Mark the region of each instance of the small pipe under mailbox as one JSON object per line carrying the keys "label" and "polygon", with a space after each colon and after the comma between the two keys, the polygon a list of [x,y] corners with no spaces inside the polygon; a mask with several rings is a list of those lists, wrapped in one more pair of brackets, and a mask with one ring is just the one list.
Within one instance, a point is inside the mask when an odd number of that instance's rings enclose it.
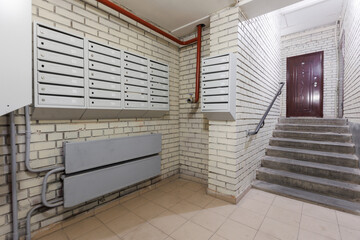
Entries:
{"label": "small pipe under mailbox", "polygon": [[197,37],[191,39],[186,41],[183,41],[173,36],[157,27],[146,21],[142,19],[128,11],[114,3],[108,0],[97,0],[97,2],[101,3],[114,10],[126,16],[147,27],[154,31],[175,42],[181,45],[188,45],[197,42],[197,50],[196,73],[196,81],[195,94],[195,98],[190,97],[187,101],[189,103],[196,103],[199,101],[200,89],[200,69],[201,47],[201,39],[202,29],[204,26],[204,24],[201,24],[197,25]]}
{"label": "small pipe under mailbox", "polygon": [[15,125],[14,112],[10,112],[10,131],[11,153],[11,177],[12,199],[12,211],[13,233],[13,238],[14,240],[18,240],[19,235],[18,226],[18,209],[17,192],[16,171],[17,171],[16,160],[16,151],[17,153],[16,144],[16,132]]}

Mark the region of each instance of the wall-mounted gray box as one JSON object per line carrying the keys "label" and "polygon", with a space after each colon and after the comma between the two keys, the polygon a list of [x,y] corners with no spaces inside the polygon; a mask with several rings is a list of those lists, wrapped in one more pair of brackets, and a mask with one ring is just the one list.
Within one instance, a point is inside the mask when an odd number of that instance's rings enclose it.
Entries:
{"label": "wall-mounted gray box", "polygon": [[213,120],[236,120],[236,57],[234,53],[221,55],[208,57],[202,60],[201,91],[201,109],[208,119]]}

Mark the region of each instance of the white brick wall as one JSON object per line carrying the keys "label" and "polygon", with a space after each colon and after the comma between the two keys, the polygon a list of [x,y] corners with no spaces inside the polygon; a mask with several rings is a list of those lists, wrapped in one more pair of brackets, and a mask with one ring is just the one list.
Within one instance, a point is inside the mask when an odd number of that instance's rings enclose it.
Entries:
{"label": "white brick wall", "polygon": [[360,61],[359,53],[360,49],[360,17],[359,13],[360,9],[360,1],[356,0],[348,0],[347,5],[344,12],[342,26],[342,31],[345,35],[345,65],[344,88],[344,117],[349,119],[349,121],[353,122],[360,123],[360,78],[360,73],[359,69]]}
{"label": "white brick wall", "polygon": [[[281,63],[282,81],[286,83],[286,59],[289,57],[311,53],[315,52],[324,51],[324,74],[323,113],[323,117],[337,117],[337,88],[338,84],[337,65],[336,29],[336,25],[332,25],[328,26],[324,26],[306,31],[288,35],[281,38]],[[281,116],[286,116],[286,86],[285,84],[281,100]]]}
{"label": "white brick wall", "polygon": [[221,11],[211,17],[210,42],[210,55],[232,52],[238,52],[237,57],[237,117],[236,121],[223,122],[209,121],[209,166],[208,185],[210,192],[226,196],[230,201],[234,201],[249,187],[251,182],[255,177],[255,171],[259,166],[273,129],[279,115],[279,99],[275,104],[266,121],[266,124],[255,137],[246,137],[246,131],[254,129],[278,90],[280,78],[280,40],[278,15],[270,14],[246,21],[244,19],[239,8],[236,7]]}
{"label": "white brick wall", "polygon": [[[89,0],[85,1],[75,0],[33,0],[33,20],[93,39],[97,41],[127,50],[168,63],[170,68],[170,113],[161,118],[97,120],[79,121],[32,121],[31,126],[32,133],[31,154],[30,153],[32,167],[41,167],[62,163],[62,147],[63,141],[82,141],[111,138],[133,135],[153,133],[162,133],[162,173],[161,177],[121,191],[111,194],[105,198],[101,198],[71,209],[64,209],[60,207],[35,215],[32,219],[32,231],[59,221],[99,205],[151,184],[159,180],[179,173],[179,47],[154,34],[149,33],[146,28],[123,16],[122,16],[99,3],[99,9],[88,3],[97,5],[97,1]],[[24,156],[25,146],[23,109],[20,109],[16,115],[18,159],[18,185],[19,213],[21,232],[23,234],[25,217],[30,208],[40,202],[40,194],[43,175],[29,173],[24,167]],[[8,125],[6,116],[0,118],[0,239],[10,238],[11,226],[10,200],[9,189],[9,170],[10,166]],[[49,185],[49,198],[60,196],[61,182]],[[110,10],[112,15],[100,9]]]}

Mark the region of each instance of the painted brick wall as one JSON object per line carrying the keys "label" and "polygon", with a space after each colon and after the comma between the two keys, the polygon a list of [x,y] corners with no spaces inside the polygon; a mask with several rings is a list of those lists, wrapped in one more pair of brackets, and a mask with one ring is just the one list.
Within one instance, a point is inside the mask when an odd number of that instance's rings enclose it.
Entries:
{"label": "painted brick wall", "polygon": [[[199,180],[204,183],[207,183],[208,167],[208,138],[209,134],[208,129],[208,121],[201,112],[201,96],[198,104],[189,104],[185,101],[190,97],[191,93],[194,98],[195,88],[196,56],[196,45],[195,44],[180,48],[180,67],[179,80],[180,84],[179,88],[180,128],[180,172],[183,177]],[[201,57],[205,57],[209,55],[209,37],[210,35],[208,27],[203,31],[202,38],[202,53]],[[191,38],[196,37],[193,35],[188,37]]]}
{"label": "painted brick wall", "polygon": [[344,88],[344,117],[349,119],[349,121],[356,123],[360,123],[360,78],[360,74],[359,70],[360,60],[359,54],[360,48],[360,17],[359,13],[360,9],[360,1],[354,0],[348,0],[347,5],[344,12],[342,26],[342,31],[345,35],[345,65]]}
{"label": "painted brick wall", "polygon": [[231,201],[235,201],[250,185],[251,181],[255,178],[255,170],[260,166],[260,162],[265,153],[265,149],[280,113],[280,105],[279,100],[276,102],[267,119],[266,124],[256,136],[246,137],[246,131],[254,129],[278,90],[280,78],[280,48],[279,19],[276,14],[270,14],[246,21],[239,8],[235,7],[230,9],[221,11],[211,17],[210,34],[210,55],[232,52],[237,52],[237,100],[236,121],[221,122],[209,121],[209,192],[218,195],[222,195]]}
{"label": "painted brick wall", "polygon": [[[31,150],[31,164],[33,168],[52,165],[57,163],[62,165],[62,141],[82,141],[111,138],[133,135],[153,133],[162,133],[162,174],[160,178],[165,178],[179,173],[179,50],[178,46],[168,42],[164,38],[148,32],[148,29],[100,4],[93,0],[82,1],[78,0],[33,0],[33,20],[59,28],[107,44],[127,50],[168,63],[170,67],[170,113],[161,118],[96,120],[80,121],[32,121],[31,126],[32,135]],[[33,174],[25,170],[24,161],[25,142],[23,109],[20,109],[16,115],[17,143],[18,155],[17,159],[18,165],[18,195],[19,215],[21,227],[21,233],[24,233],[24,219],[29,209],[40,202],[40,193],[43,174]],[[10,166],[8,126],[8,117],[0,117],[0,239],[10,238],[11,227],[10,182],[9,170]],[[58,207],[36,215],[32,219],[32,231],[85,211],[96,206],[110,201],[138,189],[149,185],[159,180],[158,178],[123,190],[102,198],[94,200],[73,209],[65,209]],[[61,181],[54,181],[49,187],[49,199],[56,197],[61,195]]]}
{"label": "painted brick wall", "polygon": [[[309,53],[324,51],[324,76],[323,113],[324,117],[337,117],[337,86],[338,88],[337,57],[336,32],[336,24],[329,26],[325,26],[285,36],[281,37],[281,63],[282,81],[286,83],[286,58]],[[286,85],[281,98],[281,116],[286,116]]]}

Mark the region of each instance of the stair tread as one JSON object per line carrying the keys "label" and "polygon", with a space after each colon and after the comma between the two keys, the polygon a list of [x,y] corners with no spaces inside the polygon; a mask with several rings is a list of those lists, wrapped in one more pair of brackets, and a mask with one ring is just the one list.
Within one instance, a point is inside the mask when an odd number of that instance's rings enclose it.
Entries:
{"label": "stair tread", "polygon": [[274,175],[279,175],[283,177],[286,177],[299,180],[301,181],[312,182],[319,184],[335,187],[342,188],[353,191],[360,192],[360,185],[352,183],[334,180],[318,177],[307,175],[290,172],[281,170],[277,170],[268,168],[260,167],[257,171],[263,172]]}
{"label": "stair tread", "polygon": [[292,188],[276,184],[266,182],[258,180],[255,180],[252,184],[253,187],[261,190],[266,191],[284,196],[292,197],[294,198],[303,200],[327,206],[335,209],[360,215],[360,204],[358,203],[336,198],[323,195],[295,188]]}
{"label": "stair tread", "polygon": [[317,132],[301,131],[295,131],[285,130],[281,130],[275,129],[274,132],[282,133],[286,133],[301,134],[313,134],[325,136],[329,136],[333,135],[340,136],[350,136],[351,138],[352,134],[350,133],[344,133],[328,132]]}
{"label": "stair tread", "polygon": [[284,123],[279,123],[276,125],[281,126],[292,126],[303,127],[301,126],[306,127],[304,126],[309,127],[322,127],[339,128],[349,128],[349,126],[347,125],[324,125],[308,124],[300,124]]}
{"label": "stair tread", "polygon": [[296,148],[290,148],[274,146],[268,146],[267,149],[277,150],[284,151],[289,151],[293,152],[310,154],[315,155],[319,155],[332,157],[345,158],[350,160],[354,160],[358,161],[358,159],[356,155],[352,154],[347,154],[330,152],[318,151],[304,149]]}
{"label": "stair tread", "polygon": [[272,161],[289,164],[300,166],[315,168],[327,170],[331,171],[342,172],[348,174],[355,174],[360,176],[360,169],[358,168],[344,167],[335,165],[320,163],[305,161],[298,160],[286,158],[274,157],[270,156],[266,156],[265,155],[264,160],[268,161]]}
{"label": "stair tread", "polygon": [[273,137],[269,140],[274,140],[288,142],[308,143],[311,144],[319,144],[337,146],[344,146],[353,147],[356,146],[352,143],[333,142],[325,141],[317,141],[309,140],[299,139],[285,138],[281,138]]}

